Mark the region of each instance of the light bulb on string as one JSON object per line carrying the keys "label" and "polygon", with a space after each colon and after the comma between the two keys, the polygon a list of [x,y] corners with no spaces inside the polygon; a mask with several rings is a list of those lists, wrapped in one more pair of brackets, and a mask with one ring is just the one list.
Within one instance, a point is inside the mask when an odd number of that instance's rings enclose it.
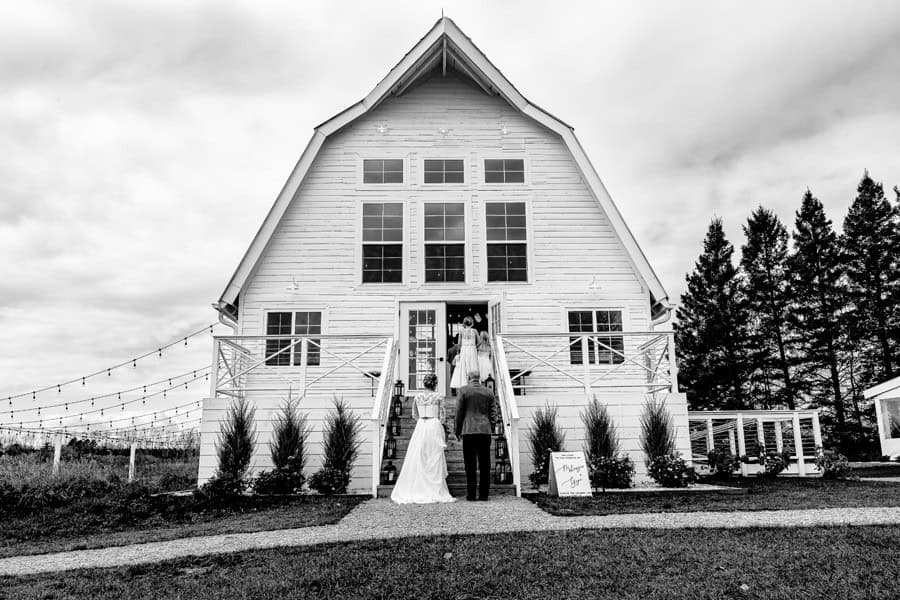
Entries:
{"label": "light bulb on string", "polygon": [[160,347],[158,350],[158,356],[161,357],[162,357],[162,350]]}
{"label": "light bulb on string", "polygon": [[61,385],[59,384],[57,384],[58,393],[61,393]]}
{"label": "light bulb on string", "polygon": [[[144,397],[146,396],[142,397],[142,405],[145,405],[146,403],[146,397]],[[123,406],[124,408],[124,405]]]}
{"label": "light bulb on string", "polygon": [[33,401],[36,400],[36,393],[34,390],[32,393],[32,397]]}
{"label": "light bulb on string", "polygon": [[94,397],[92,397],[91,400],[91,405],[93,408],[94,404]]}
{"label": "light bulb on string", "polygon": [[184,346],[187,347],[188,343],[188,339],[186,336],[184,339]]}
{"label": "light bulb on string", "polygon": [[133,359],[132,364],[133,362],[133,368],[136,368],[136,359]]}
{"label": "light bulb on string", "polygon": [[111,368],[108,368],[107,371],[107,375],[110,376],[111,376]]}
{"label": "light bulb on string", "polygon": [[82,385],[84,386],[86,385],[85,378],[86,377],[82,377]]}

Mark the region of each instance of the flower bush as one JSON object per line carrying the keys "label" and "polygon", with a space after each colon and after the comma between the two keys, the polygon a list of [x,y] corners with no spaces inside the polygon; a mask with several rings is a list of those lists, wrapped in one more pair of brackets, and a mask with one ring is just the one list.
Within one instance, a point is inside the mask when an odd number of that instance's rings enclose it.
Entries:
{"label": "flower bush", "polygon": [[740,469],[741,461],[740,457],[724,450],[713,450],[708,453],[708,464],[710,471],[710,477],[716,479],[728,479]]}
{"label": "flower bush", "polygon": [[668,487],[679,488],[686,487],[696,482],[698,478],[695,470],[689,466],[679,454],[668,454],[651,459],[648,465],[648,475],[661,486]]}
{"label": "flower bush", "polygon": [[834,450],[825,450],[820,447],[817,451],[815,462],[824,479],[847,479],[852,477],[852,470],[849,464],[847,457]]}
{"label": "flower bush", "polygon": [[787,468],[790,463],[790,452],[786,450],[780,453],[774,451],[770,451],[760,456],[760,464],[764,466],[764,471],[760,473],[760,476],[774,478]]}
{"label": "flower bush", "polygon": [[589,461],[591,487],[595,488],[606,489],[606,488],[623,489],[631,487],[635,470],[633,461],[626,455],[618,457],[595,457]]}
{"label": "flower bush", "polygon": [[314,489],[319,493],[323,495],[328,495],[341,494],[345,493],[350,482],[350,475],[348,471],[328,466],[325,466],[311,476],[309,481],[310,487]]}

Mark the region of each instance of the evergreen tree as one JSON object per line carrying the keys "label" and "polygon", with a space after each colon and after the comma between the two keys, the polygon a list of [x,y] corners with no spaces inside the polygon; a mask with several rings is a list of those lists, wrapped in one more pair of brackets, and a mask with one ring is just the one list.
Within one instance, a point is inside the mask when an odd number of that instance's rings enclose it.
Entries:
{"label": "evergreen tree", "polygon": [[890,378],[894,375],[894,347],[891,334],[897,324],[898,287],[900,287],[900,272],[898,264],[898,210],[885,198],[882,184],[874,182],[866,171],[858,186],[856,196],[845,219],[841,246],[847,275],[849,296],[854,308],[855,339],[850,340],[868,355],[871,364],[864,375],[864,385]]}
{"label": "evergreen tree", "polygon": [[710,224],[704,243],[704,249],[697,261],[693,272],[687,276],[687,291],[682,295],[681,304],[677,311],[676,335],[680,378],[693,408],[715,408],[738,409],[747,407],[746,386],[748,370],[747,349],[747,314],[742,305],[739,280],[732,260],[733,247],[725,237],[721,219],[716,218]]}
{"label": "evergreen tree", "polygon": [[[787,267],[788,249],[788,235],[786,229],[775,214],[760,206],[751,216],[743,228],[747,242],[742,248],[741,264],[745,277],[745,289],[746,307],[754,322],[751,333],[752,361],[755,371],[763,373],[767,383],[774,381],[779,388],[771,392],[775,404],[787,405],[790,410],[795,408],[796,389],[791,374],[791,341],[786,319],[791,307]],[[774,402],[768,401],[766,405],[771,406]]]}
{"label": "evergreen tree", "polygon": [[804,363],[813,374],[826,372],[824,389],[816,390],[824,395],[829,388],[839,431],[844,433],[846,423],[839,368],[840,315],[847,308],[837,236],[820,202],[808,189],[803,198],[801,209],[796,213],[795,228],[793,234],[794,250],[789,259],[789,264],[795,307],[791,320],[793,326],[797,331]]}

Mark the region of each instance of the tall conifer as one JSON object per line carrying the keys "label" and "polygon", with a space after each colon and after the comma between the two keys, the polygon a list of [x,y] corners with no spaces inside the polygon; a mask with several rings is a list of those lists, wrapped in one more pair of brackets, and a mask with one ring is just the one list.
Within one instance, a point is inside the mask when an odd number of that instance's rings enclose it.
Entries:
{"label": "tall conifer", "polygon": [[857,188],[857,195],[845,219],[841,246],[847,275],[849,297],[854,306],[854,319],[857,338],[850,342],[860,344],[861,350],[872,345],[867,353],[877,366],[876,372],[865,373],[866,384],[887,379],[894,375],[894,356],[896,352],[891,334],[897,325],[897,303],[900,284],[900,266],[898,262],[898,210],[885,198],[882,184],[874,182],[866,171]]}
{"label": "tall conifer", "polygon": [[787,267],[788,249],[788,235],[786,229],[775,214],[759,206],[752,214],[743,228],[746,238],[746,244],[742,246],[741,264],[745,277],[745,296],[749,313],[753,316],[753,326],[751,334],[752,360],[755,369],[771,376],[777,386],[773,394],[775,402],[794,410],[796,393],[791,371],[791,340],[786,320],[791,307]]}
{"label": "tall conifer", "polygon": [[844,284],[837,236],[820,202],[808,189],[803,198],[801,209],[796,213],[795,228],[793,234],[794,250],[789,259],[795,307],[792,317],[792,325],[796,328],[805,364],[813,372],[824,372],[827,384],[819,389],[820,394],[830,393],[839,431],[844,432],[846,423],[839,368],[840,315],[846,309]]}
{"label": "tall conifer", "polygon": [[697,261],[693,272],[687,276],[687,290],[683,295],[677,313],[678,321],[675,326],[680,365],[680,379],[694,408],[715,408],[738,409],[747,407],[746,385],[747,379],[747,318],[741,302],[738,275],[732,260],[734,247],[726,240],[721,219],[716,218],[711,223],[704,241],[704,249]]}

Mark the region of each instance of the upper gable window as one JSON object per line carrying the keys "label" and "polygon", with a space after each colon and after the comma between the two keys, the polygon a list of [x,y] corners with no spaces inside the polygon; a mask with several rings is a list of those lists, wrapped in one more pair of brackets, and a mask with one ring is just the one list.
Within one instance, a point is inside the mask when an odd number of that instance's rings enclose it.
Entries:
{"label": "upper gable window", "polygon": [[392,184],[403,183],[403,159],[365,159],[363,162],[363,183],[368,184]]}
{"label": "upper gable window", "polygon": [[426,184],[435,184],[464,183],[464,161],[460,159],[453,159],[449,160],[439,159],[426,159],[424,162],[424,175],[423,182]]}
{"label": "upper gable window", "polygon": [[484,162],[484,170],[485,183],[524,183],[524,159],[486,159]]}

